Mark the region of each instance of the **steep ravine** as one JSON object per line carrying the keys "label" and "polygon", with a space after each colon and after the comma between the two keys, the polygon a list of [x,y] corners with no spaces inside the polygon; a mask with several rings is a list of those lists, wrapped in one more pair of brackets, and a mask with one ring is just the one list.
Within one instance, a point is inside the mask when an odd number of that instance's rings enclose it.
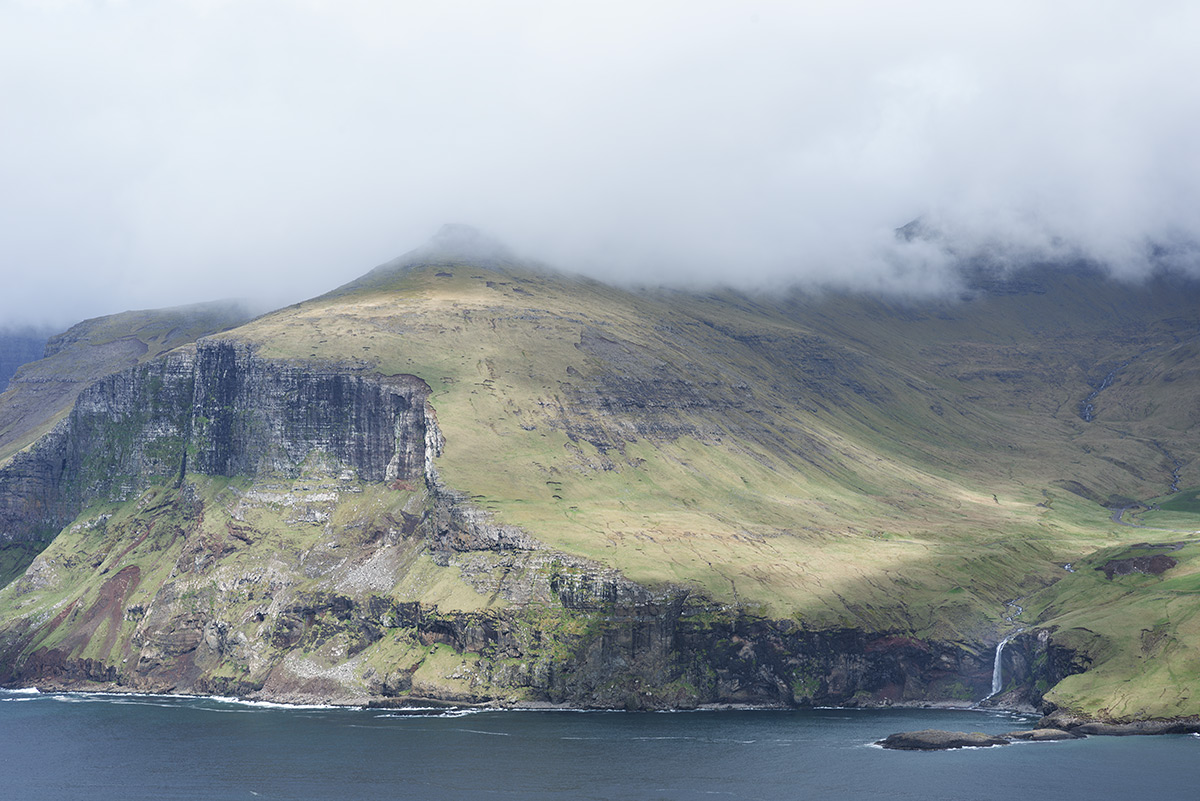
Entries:
{"label": "steep ravine", "polygon": [[642,587],[603,565],[547,548],[527,532],[498,523],[438,479],[434,463],[443,446],[427,384],[416,376],[366,374],[345,366],[266,361],[242,343],[202,340],[195,346],[104,379],[83,392],[72,412],[55,430],[0,471],[0,538],[50,542],[24,575],[0,592],[0,680],[5,684],[236,694],[277,700],[391,704],[425,697],[457,702],[647,708],[686,707],[712,703],[851,704],[940,701],[966,704],[990,691],[992,643],[922,641],[900,631],[809,630],[801,619],[773,620],[747,609],[715,603],[684,586]]}

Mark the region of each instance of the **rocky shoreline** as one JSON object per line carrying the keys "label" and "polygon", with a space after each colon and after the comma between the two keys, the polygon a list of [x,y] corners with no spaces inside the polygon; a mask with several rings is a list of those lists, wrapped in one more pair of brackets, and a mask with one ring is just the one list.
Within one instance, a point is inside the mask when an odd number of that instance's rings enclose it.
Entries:
{"label": "rocky shoreline", "polygon": [[[873,743],[885,750],[935,751],[1002,746],[1018,742],[1051,742],[1084,739],[1090,736],[1140,736],[1178,734],[1200,734],[1200,717],[1117,722],[1096,720],[1061,711],[1056,711],[1042,717],[1032,728],[995,734],[929,729],[894,733]],[[373,698],[363,703],[349,703],[333,700],[315,705],[333,708],[391,710],[416,714],[485,711],[630,711],[617,707],[584,707],[574,704],[543,701],[491,701],[479,702],[423,696]],[[249,697],[172,692],[148,693],[113,684],[90,682],[84,688],[73,682],[53,682],[34,687],[3,687],[9,691],[32,690],[45,693],[91,693],[103,695],[165,695],[177,698],[206,699],[253,705],[304,708],[314,707],[314,699]],[[665,712],[714,711],[778,711],[802,709],[848,709],[856,707],[812,707],[777,704],[727,703],[707,703],[689,707],[675,707],[653,711]],[[873,705],[877,709],[896,708],[952,709],[990,711],[975,705],[962,705],[943,702],[903,702]]]}
{"label": "rocky shoreline", "polygon": [[1178,734],[1200,734],[1200,717],[1190,717],[1167,719],[1156,719],[1116,722],[1099,720],[1077,716],[1063,711],[1056,711],[1042,718],[1038,726],[1058,727],[1081,735],[1123,736],[1140,735]]}
{"label": "rocky shoreline", "polygon": [[1084,718],[1056,711],[1041,718],[1033,729],[1016,731],[993,735],[977,732],[954,732],[934,729],[894,733],[874,744],[892,750],[916,750],[925,751],[988,747],[1011,744],[1016,741],[1038,742],[1083,739],[1089,736],[1124,736],[1182,734],[1200,734],[1200,718],[1193,717],[1169,720],[1146,720],[1115,723]]}
{"label": "rocky shoreline", "polygon": [[892,734],[874,744],[890,750],[917,750],[924,751],[990,747],[1009,744],[1015,741],[1050,741],[1080,739],[1084,737],[1061,729],[1043,728],[1035,729],[1009,732],[997,735],[986,734],[981,732],[956,732],[932,729]]}
{"label": "rocky shoreline", "polygon": [[[1011,731],[996,735],[977,732],[948,731],[933,729],[894,733],[874,743],[889,750],[946,750],[1004,745],[1018,741],[1041,742],[1083,739],[1089,736],[1142,736],[1176,734],[1200,734],[1200,717],[1116,722],[1096,720],[1061,711],[1056,711],[1042,717],[1031,729]],[[629,711],[618,707],[583,707],[573,704],[538,701],[496,701],[478,702],[422,696],[408,696],[401,698],[376,698],[363,703],[347,703],[331,700],[319,705],[343,708],[413,710],[603,711]],[[30,687],[9,686],[0,688],[9,691],[33,690],[44,693],[90,693],[112,695],[164,695],[199,699],[216,698],[233,702],[303,708],[314,705],[313,699],[286,699],[259,697],[241,697],[170,692],[149,693],[115,684],[87,682],[85,687],[72,682],[54,682]],[[707,703],[689,707],[676,707],[654,711],[680,712],[695,711],[734,711],[808,709],[847,709],[863,707],[811,707],[776,704],[728,703]],[[901,702],[873,705],[880,710],[885,708],[985,710],[977,705],[958,704],[941,701],[925,702]]]}

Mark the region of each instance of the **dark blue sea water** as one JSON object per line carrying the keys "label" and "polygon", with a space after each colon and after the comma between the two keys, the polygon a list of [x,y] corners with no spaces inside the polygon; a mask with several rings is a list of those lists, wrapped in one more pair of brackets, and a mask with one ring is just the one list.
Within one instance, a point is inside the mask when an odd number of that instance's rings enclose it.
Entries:
{"label": "dark blue sea water", "polygon": [[564,712],[483,712],[453,716],[399,715],[380,711],[256,706],[210,699],[0,692],[0,797],[11,799],[243,799],[821,799],[918,799],[922,801],[990,799],[1200,799],[1200,738],[1189,736],[1105,738],[937,753],[890,752],[869,744],[895,731],[928,728],[1004,732],[1029,721],[987,713],[916,710],[733,711],[676,713]]}

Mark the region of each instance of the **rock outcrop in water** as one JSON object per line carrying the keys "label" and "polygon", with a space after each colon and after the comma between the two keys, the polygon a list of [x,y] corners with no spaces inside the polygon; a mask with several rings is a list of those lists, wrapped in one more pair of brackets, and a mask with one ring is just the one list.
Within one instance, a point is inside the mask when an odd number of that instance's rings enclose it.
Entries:
{"label": "rock outcrop in water", "polygon": [[1079,739],[1086,735],[1055,728],[1038,728],[1030,730],[1014,731],[996,735],[992,735],[978,732],[956,732],[940,730],[929,730],[895,733],[875,743],[885,749],[898,750],[928,751],[988,747],[1008,744],[1014,741],[1045,742]]}
{"label": "rock outcrop in water", "polygon": [[1003,737],[976,732],[956,732],[932,729],[892,734],[876,743],[886,749],[895,750],[951,750],[955,749],[988,747],[1008,744],[1009,740]]}

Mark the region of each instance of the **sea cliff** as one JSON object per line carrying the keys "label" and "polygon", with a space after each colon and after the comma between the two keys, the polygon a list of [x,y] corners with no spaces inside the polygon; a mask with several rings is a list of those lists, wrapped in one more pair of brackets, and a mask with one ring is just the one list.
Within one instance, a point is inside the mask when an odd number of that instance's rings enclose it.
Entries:
{"label": "sea cliff", "polygon": [[[0,470],[3,531],[9,541],[35,538],[66,527],[23,577],[5,589],[6,602],[22,614],[5,622],[0,657],[5,684],[233,694],[277,700],[388,704],[416,696],[463,702],[645,708],[692,707],[702,704],[867,704],[921,701],[967,702],[983,693],[992,667],[983,644],[925,641],[900,633],[817,629],[716,602],[682,586],[647,589],[601,564],[552,549],[518,528],[503,525],[440,482],[434,464],[443,442],[426,383],[418,378],[263,360],[249,346],[223,341],[203,342],[106,378],[84,390],[70,415],[34,447]],[[449,583],[478,597],[457,610],[423,598],[418,585]],[[431,672],[433,662],[454,668]]]}

